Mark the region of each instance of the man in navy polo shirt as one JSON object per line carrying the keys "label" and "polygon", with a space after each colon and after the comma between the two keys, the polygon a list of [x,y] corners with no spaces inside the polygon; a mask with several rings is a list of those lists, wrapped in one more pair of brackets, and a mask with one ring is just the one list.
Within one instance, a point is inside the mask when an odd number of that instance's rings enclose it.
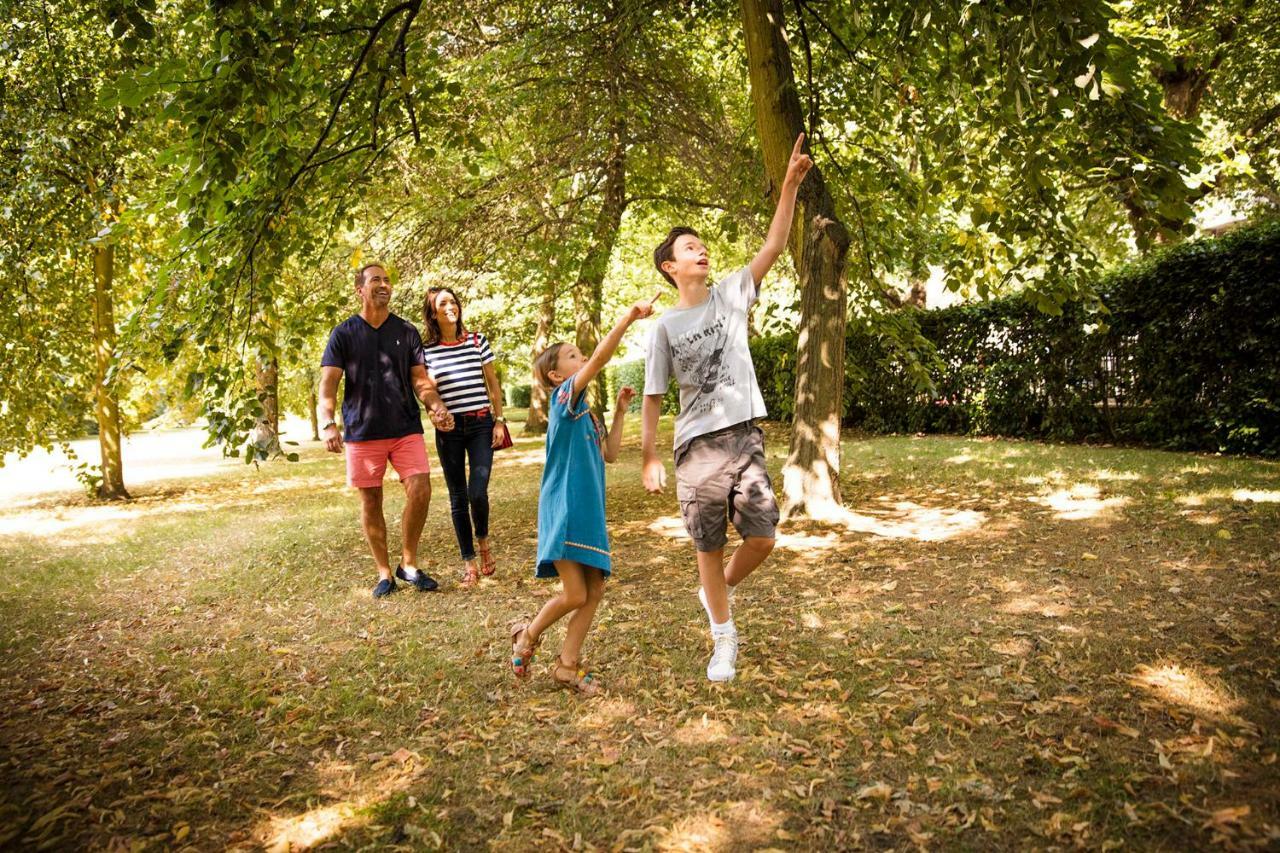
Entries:
{"label": "man in navy polo shirt", "polygon": [[[430,499],[429,467],[418,400],[427,408],[434,425],[443,430],[453,429],[453,421],[425,369],[420,335],[416,327],[389,311],[392,283],[384,266],[368,263],[355,274],[355,287],[361,302],[361,311],[334,328],[321,360],[318,413],[327,450],[334,452],[346,451],[347,482],[360,493],[362,526],[380,577],[372,595],[377,599],[396,591],[395,577],[415,585],[421,591],[437,590],[437,582],[417,569],[417,550]],[[407,492],[402,520],[402,559],[393,572],[389,564],[382,484],[388,460],[396,470]],[[337,386],[345,376],[342,413],[345,440],[334,419]]]}

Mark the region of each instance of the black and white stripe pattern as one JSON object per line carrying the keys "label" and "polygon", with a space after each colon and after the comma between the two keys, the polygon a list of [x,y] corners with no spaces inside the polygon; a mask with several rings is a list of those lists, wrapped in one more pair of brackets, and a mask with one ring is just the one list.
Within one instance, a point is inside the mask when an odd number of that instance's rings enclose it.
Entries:
{"label": "black and white stripe pattern", "polygon": [[462,339],[451,343],[440,342],[422,347],[428,373],[437,385],[437,389],[448,410],[455,414],[470,412],[489,407],[490,403],[485,384],[482,366],[496,360],[487,339],[482,333],[468,332]]}

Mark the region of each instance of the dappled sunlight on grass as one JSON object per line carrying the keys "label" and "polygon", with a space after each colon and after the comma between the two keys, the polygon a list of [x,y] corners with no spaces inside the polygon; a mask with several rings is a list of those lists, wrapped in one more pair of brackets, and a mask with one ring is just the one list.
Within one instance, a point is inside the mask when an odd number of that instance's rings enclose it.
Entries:
{"label": "dappled sunlight on grass", "polygon": [[1116,481],[1133,482],[1143,479],[1142,475],[1131,471],[1118,471],[1103,468],[1095,470],[1091,475],[1093,479],[1103,481]]}
{"label": "dappled sunlight on grass", "polygon": [[804,556],[818,556],[823,553],[850,544],[835,533],[830,532],[819,534],[798,531],[794,532],[778,532],[775,542],[775,548],[798,552]]}
{"label": "dappled sunlight on grass", "polygon": [[1215,526],[1222,523],[1221,517],[1213,513],[1201,512],[1193,509],[1180,511],[1179,515],[1191,523],[1204,526]]}
{"label": "dappled sunlight on grass", "polygon": [[421,779],[430,760],[406,749],[401,749],[372,766],[374,774],[359,775],[355,765],[334,757],[317,763],[314,769],[317,779],[328,796],[342,799],[338,802],[314,807],[295,815],[273,814],[260,821],[250,834],[265,850],[281,853],[315,848],[338,835],[371,823],[371,812],[379,805],[404,792]]}
{"label": "dappled sunlight on grass", "polygon": [[628,721],[638,712],[633,702],[618,698],[605,698],[592,704],[589,712],[583,715],[578,722],[585,728],[608,728],[616,724]]}
{"label": "dappled sunlight on grass", "polygon": [[663,830],[656,838],[656,849],[673,853],[711,853],[766,847],[777,838],[785,816],[768,803],[756,800],[727,803],[722,814],[713,810],[687,816],[677,821],[668,829]]}
{"label": "dappled sunlight on grass", "polygon": [[1099,489],[1095,486],[1084,484],[1078,484],[1066,489],[1060,489],[1042,497],[1032,498],[1032,502],[1042,505],[1054,511],[1057,518],[1064,520],[1078,521],[1094,518],[1107,514],[1129,503],[1130,498],[1122,496],[1103,498]]}
{"label": "dappled sunlight on grass", "polygon": [[865,511],[851,510],[848,529],[890,539],[911,539],[923,542],[936,542],[948,540],[980,529],[988,519],[985,513],[972,510],[926,507],[912,501],[901,500],[893,502],[891,509],[869,509]]}
{"label": "dappled sunlight on grass", "polygon": [[545,464],[545,445],[541,439],[530,439],[526,440],[516,440],[515,446],[508,450],[495,453],[494,471],[504,467],[539,466]]}
{"label": "dappled sunlight on grass", "polygon": [[676,742],[686,746],[695,746],[715,743],[723,741],[729,737],[730,731],[728,725],[721,721],[710,719],[704,714],[700,719],[690,720],[676,730],[673,737]]}
{"label": "dappled sunlight on grass", "polygon": [[1028,640],[1024,638],[1010,638],[1010,639],[998,641],[991,644],[992,650],[1000,654],[1012,657],[1023,657],[1030,654],[1034,648],[1033,644]]}
{"label": "dappled sunlight on grass", "polygon": [[686,817],[678,821],[658,839],[657,849],[674,853],[704,853],[704,851],[718,851],[730,849],[731,835],[724,821],[710,812]]}
{"label": "dappled sunlight on grass", "polygon": [[[130,535],[130,526],[145,517],[204,513],[215,510],[253,506],[259,503],[254,501],[229,501],[223,502],[192,501],[175,502],[102,504],[67,508],[51,513],[19,513],[0,516],[0,536],[14,536],[23,535],[54,540],[48,544],[71,546],[87,544],[105,544],[118,541]],[[58,539],[67,533],[75,533],[74,538]],[[93,528],[93,534],[85,535],[82,531]]]}
{"label": "dappled sunlight on grass", "polygon": [[1072,613],[1072,607],[1068,604],[1049,597],[1031,594],[1016,595],[997,608],[1000,612],[1012,615],[1037,615],[1047,618],[1059,618]]}
{"label": "dappled sunlight on grass", "polygon": [[1183,506],[1192,507],[1204,506],[1208,501],[1232,501],[1240,503],[1280,503],[1280,490],[1242,489],[1221,488],[1223,489],[1209,490],[1180,495],[1174,498],[1174,502]]}
{"label": "dappled sunlight on grass", "polygon": [[1208,672],[1202,674],[1192,666],[1173,663],[1164,663],[1154,666],[1141,665],[1130,678],[1130,683],[1167,702],[1184,707],[1212,719],[1236,721],[1235,712],[1243,708],[1243,702],[1232,696],[1221,682]]}
{"label": "dappled sunlight on grass", "polygon": [[646,526],[649,531],[671,539],[688,539],[682,519],[679,515],[658,517]]}
{"label": "dappled sunlight on grass", "polygon": [[1244,502],[1265,503],[1280,503],[1280,490],[1264,490],[1236,489],[1230,494],[1233,500]]}
{"label": "dappled sunlight on grass", "polygon": [[359,816],[355,805],[347,802],[335,805],[319,807],[294,817],[273,817],[255,833],[265,849],[274,853],[289,853],[293,851],[310,849],[322,844],[341,831],[368,822],[368,818]]}
{"label": "dappled sunlight on grass", "polygon": [[285,479],[268,481],[255,485],[247,491],[253,494],[271,494],[295,491],[303,491],[310,495],[325,491],[355,495],[353,491],[347,488],[344,481],[327,475],[301,477],[297,476]]}

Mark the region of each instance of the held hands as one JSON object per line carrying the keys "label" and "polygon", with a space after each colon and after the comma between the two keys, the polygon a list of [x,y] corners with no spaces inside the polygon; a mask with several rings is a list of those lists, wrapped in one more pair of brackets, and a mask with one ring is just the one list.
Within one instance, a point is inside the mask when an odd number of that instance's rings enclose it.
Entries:
{"label": "held hands", "polygon": [[651,299],[638,301],[628,309],[627,318],[628,322],[633,322],[636,320],[646,318],[653,314],[653,304],[664,294],[660,288]]}
{"label": "held hands", "polygon": [[784,179],[784,186],[798,188],[809,171],[814,165],[812,159],[802,151],[806,135],[802,132],[797,138],[792,150]]}
{"label": "held hands", "polygon": [[437,430],[444,431],[452,431],[454,428],[454,419],[451,413],[442,405],[429,411],[429,418]]}

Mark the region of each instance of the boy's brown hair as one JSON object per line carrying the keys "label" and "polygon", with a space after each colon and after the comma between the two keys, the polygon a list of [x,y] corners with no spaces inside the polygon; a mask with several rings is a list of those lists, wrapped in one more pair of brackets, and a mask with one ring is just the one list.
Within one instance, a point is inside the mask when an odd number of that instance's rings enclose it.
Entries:
{"label": "boy's brown hair", "polygon": [[547,389],[553,388],[554,384],[549,374],[557,367],[560,351],[567,344],[560,342],[551,345],[540,353],[534,360],[534,373],[539,382]]}
{"label": "boy's brown hair", "polygon": [[662,275],[672,286],[676,286],[676,281],[661,267],[664,262],[673,260],[675,242],[680,236],[691,235],[701,240],[700,236],[695,229],[685,226],[678,226],[671,229],[664,240],[657,246],[654,252],[654,260],[655,266]]}

